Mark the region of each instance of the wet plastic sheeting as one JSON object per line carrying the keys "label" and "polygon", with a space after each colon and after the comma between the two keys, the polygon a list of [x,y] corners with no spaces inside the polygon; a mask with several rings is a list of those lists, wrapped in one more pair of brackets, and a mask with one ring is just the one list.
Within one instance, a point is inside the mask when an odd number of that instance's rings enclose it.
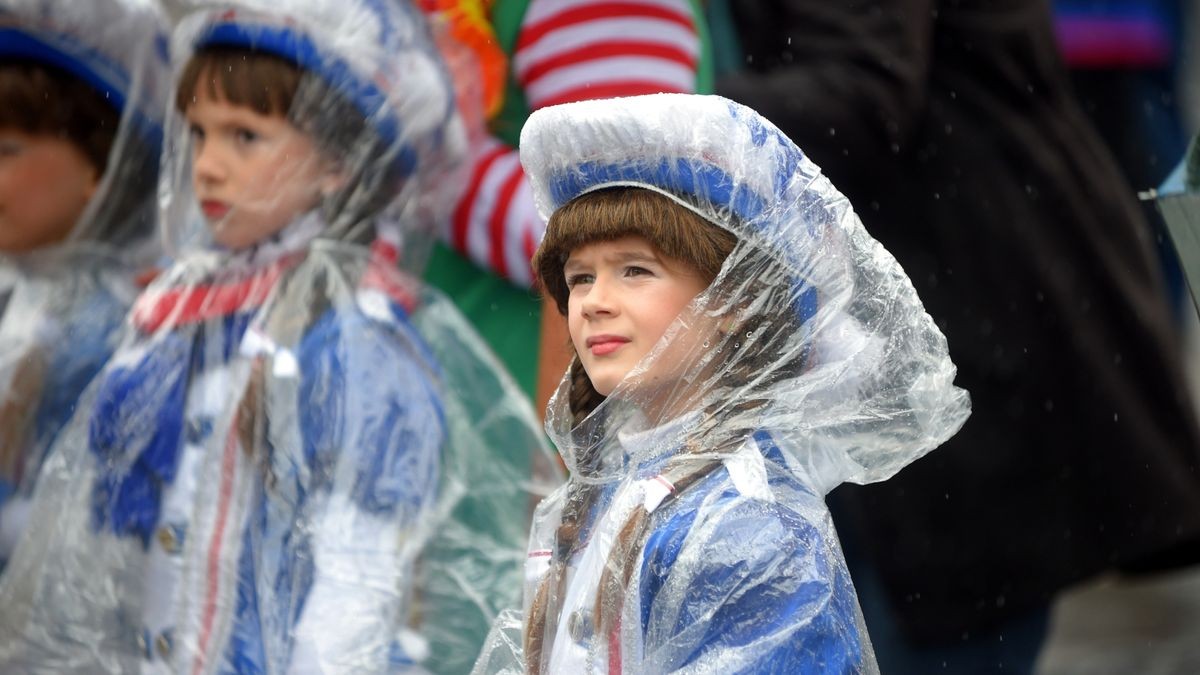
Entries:
{"label": "wet plastic sheeting", "polygon": [[1178,255],[1196,307],[1200,312],[1200,136],[1192,140],[1186,157],[1157,192],[1156,203],[1167,225],[1173,244]]}
{"label": "wet plastic sheeting", "polygon": [[[210,73],[202,76],[185,114],[171,108],[162,188],[164,224],[176,262],[137,299],[123,343],[89,390],[49,459],[32,508],[31,525],[0,588],[0,670],[32,673],[465,672],[499,609],[517,602],[531,505],[558,484],[558,470],[527,402],[453,306],[403,270],[418,258],[431,224],[450,207],[436,187],[450,182],[466,136],[450,85],[418,12],[394,2],[297,0],[238,4],[196,3],[173,39],[176,83],[191,58],[208,50],[251,49],[302,65],[304,74],[286,114],[293,142],[264,172],[244,174],[253,154],[229,163],[221,144],[249,141],[202,114]],[[225,208],[200,209],[209,200]]]}
{"label": "wet plastic sheeting", "polygon": [[[27,524],[29,505],[43,459],[75,408],[77,399],[116,347],[122,322],[137,292],[135,277],[157,256],[154,213],[165,88],[168,77],[165,18],[153,3],[142,0],[100,0],[78,3],[44,0],[0,0],[0,68],[17,72],[35,65],[82,81],[112,105],[118,126],[96,189],[64,241],[29,251],[0,251],[0,429],[0,570]],[[0,225],[9,230],[33,226],[18,204],[0,204]],[[80,106],[80,101],[45,100],[48,115],[57,109]],[[8,158],[9,167],[22,165],[19,159]]]}
{"label": "wet plastic sheeting", "polygon": [[864,229],[847,201],[791,141],[751,110],[718,97],[654,96],[564,105],[535,112],[522,133],[522,158],[544,217],[579,194],[619,185],[657,190],[737,235],[739,242],[713,283],[685,308],[655,347],[584,421],[572,423],[566,377],[549,406],[547,428],[571,472],[570,482],[538,507],[527,560],[524,608],[498,621],[475,672],[609,672],[618,658],[623,672],[871,672],[877,668],[823,496],[843,481],[863,483],[885,479],[954,434],[969,414],[968,396],[952,384],[955,372],[944,341],[899,265]]}

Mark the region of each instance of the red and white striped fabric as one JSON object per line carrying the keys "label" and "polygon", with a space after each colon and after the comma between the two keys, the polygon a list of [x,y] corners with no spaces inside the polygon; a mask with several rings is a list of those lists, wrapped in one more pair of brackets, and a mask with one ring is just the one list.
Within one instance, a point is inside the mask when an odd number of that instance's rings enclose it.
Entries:
{"label": "red and white striped fabric", "polygon": [[[530,0],[512,60],[516,80],[524,90],[531,110],[566,102],[661,92],[694,93],[701,46],[690,0]],[[457,207],[447,236],[452,247],[476,263],[524,288],[532,284],[529,261],[546,227],[537,213],[515,149],[491,139],[473,151],[471,179]]]}

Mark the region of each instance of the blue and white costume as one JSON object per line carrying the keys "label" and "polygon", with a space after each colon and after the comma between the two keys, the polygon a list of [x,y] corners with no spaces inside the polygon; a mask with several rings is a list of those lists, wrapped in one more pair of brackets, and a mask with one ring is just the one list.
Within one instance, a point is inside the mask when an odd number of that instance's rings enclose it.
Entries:
{"label": "blue and white costume", "polygon": [[877,668],[824,496],[842,481],[869,482],[885,479],[953,434],[970,413],[966,393],[952,385],[954,370],[943,339],[894,259],[864,231],[849,205],[800,150],[757,113],[722,98],[666,94],[563,105],[536,112],[522,131],[521,156],[544,217],[581,194],[614,186],[656,191],[738,237],[738,243],[709,287],[687,306],[653,349],[584,420],[575,425],[569,406],[569,375],[550,404],[546,426],[571,472],[571,481],[538,507],[527,561],[525,614],[500,621],[475,668],[477,673],[874,672]]}
{"label": "blue and white costume", "polygon": [[[32,496],[45,456],[74,412],[76,401],[115,349],[126,313],[138,291],[134,280],[155,254],[153,210],[162,129],[163,85],[169,69],[164,51],[166,19],[153,3],[120,0],[74,3],[58,0],[4,0],[0,2],[0,62],[36,63],[71,75],[105,95],[120,115],[120,132],[116,135],[100,185],[64,242],[28,253],[0,255],[0,400],[5,431],[0,454],[0,571],[4,568],[25,529]],[[73,105],[72,101],[51,101],[47,105]]]}
{"label": "blue and white costume", "polygon": [[[293,283],[307,261],[291,263],[284,257],[244,275],[220,275],[216,284],[185,284],[177,294],[169,278],[151,288],[135,310],[135,324],[166,316],[168,322],[119,352],[98,391],[87,444],[101,467],[92,494],[93,525],[100,533],[136,541],[146,549],[144,602],[136,637],[144,658],[142,672],[328,672],[328,668],[384,672],[412,661],[401,640],[409,617],[404,613],[424,517],[429,518],[436,497],[441,446],[446,438],[435,363],[409,321],[404,297],[364,285],[312,318],[294,345],[278,345],[269,326],[284,312],[296,312],[279,284]],[[318,241],[307,258],[338,261],[328,274],[353,272],[366,251]],[[366,279],[395,276],[393,288],[402,288],[402,278],[386,263],[372,261]],[[221,297],[245,298],[232,307],[222,306]]]}
{"label": "blue and white costume", "polygon": [[[182,20],[173,44],[182,62],[206,47],[250,49],[287,59],[326,86],[302,91],[330,91],[361,113],[367,128],[337,151],[344,183],[317,207],[251,247],[230,252],[208,241],[191,189],[189,134],[181,115],[168,118],[165,226],[179,257],[133,306],[130,333],[98,380],[48,466],[30,518],[43,537],[13,560],[12,575],[0,589],[0,671],[129,673],[325,673],[462,672],[461,661],[473,657],[496,610],[516,597],[530,490],[540,490],[534,477],[512,475],[503,442],[527,465],[530,450],[544,448],[531,412],[460,316],[396,264],[418,246],[425,219],[442,210],[434,184],[452,179],[447,170],[463,141],[453,94],[417,11],[389,0],[267,0],[209,4]],[[499,512],[490,519],[463,519],[462,511]],[[396,191],[379,207],[380,184]],[[486,533],[480,522],[505,526]]]}

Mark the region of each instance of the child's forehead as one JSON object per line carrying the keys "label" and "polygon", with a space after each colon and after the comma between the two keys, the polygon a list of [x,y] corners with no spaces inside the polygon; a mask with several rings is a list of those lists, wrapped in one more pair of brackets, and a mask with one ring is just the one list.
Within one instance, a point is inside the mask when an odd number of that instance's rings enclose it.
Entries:
{"label": "child's forehead", "polygon": [[665,257],[656,245],[643,235],[631,233],[615,238],[597,238],[577,243],[568,251],[566,263],[585,261],[616,261],[638,260],[657,261]]}
{"label": "child's forehead", "polygon": [[234,101],[223,91],[219,81],[211,84],[202,78],[195,83],[189,105],[183,110],[186,118],[193,120],[201,117],[215,121],[288,121],[285,113],[261,112],[253,104]]}

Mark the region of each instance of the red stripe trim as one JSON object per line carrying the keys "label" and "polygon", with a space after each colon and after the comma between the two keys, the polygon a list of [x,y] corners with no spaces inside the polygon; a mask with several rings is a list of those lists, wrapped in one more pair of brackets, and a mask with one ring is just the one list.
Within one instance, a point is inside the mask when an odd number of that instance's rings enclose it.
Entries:
{"label": "red stripe trim", "polygon": [[677,24],[693,31],[695,30],[691,17],[685,13],[671,9],[630,2],[598,2],[593,4],[564,11],[532,24],[522,30],[516,49],[517,53],[535,43],[548,33],[569,26],[601,19],[616,18],[624,19],[637,18],[657,19]]}
{"label": "red stripe trim", "polygon": [[618,607],[616,620],[608,636],[608,671],[609,675],[620,675],[622,671],[622,660],[620,634],[621,623],[622,624],[620,611],[622,607]]}
{"label": "red stripe trim", "polygon": [[168,323],[172,326],[202,321],[213,317],[231,314],[237,311],[257,307],[265,301],[283,272],[297,262],[300,256],[293,255],[276,262],[254,275],[235,283],[212,285],[199,285],[170,289],[151,295],[143,295],[136,304],[133,313],[133,322],[138,329],[147,333],[154,332]]}
{"label": "red stripe trim", "polygon": [[238,450],[237,436],[239,425],[239,413],[235,412],[222,460],[222,472],[219,496],[219,510],[215,528],[210,545],[207,563],[207,588],[197,653],[193,669],[193,675],[200,673],[205,665],[207,652],[212,632],[218,600],[220,563],[224,532],[228,519],[231,504],[232,486],[236,465],[236,454]]}
{"label": "red stripe trim", "polygon": [[[644,57],[672,61],[693,70],[697,67],[698,61],[695,56],[678,47],[666,44],[634,40],[615,40],[596,43],[559,53],[533,64],[521,74],[521,82],[527,86],[550,72],[558,69],[605,58],[622,57]],[[654,68],[647,63],[647,71]]]}
{"label": "red stripe trim", "polygon": [[536,558],[549,557],[553,554],[551,550],[537,550],[529,553],[527,558]]}
{"label": "red stripe trim", "polygon": [[665,487],[671,492],[674,492],[675,488],[666,478],[661,475],[657,475],[654,479]]}
{"label": "red stripe trim", "polygon": [[522,166],[518,163],[503,183],[494,209],[490,216],[489,229],[491,236],[491,263],[494,270],[502,277],[508,277],[508,267],[505,254],[506,243],[505,228],[509,206],[515,193],[520,186],[524,176]]}
{"label": "red stripe trim", "polygon": [[573,88],[562,92],[552,98],[538,101],[536,105],[538,109],[560,104],[589,100],[623,97],[659,93],[690,93],[670,84],[646,81],[622,81],[611,83]]}
{"label": "red stripe trim", "polygon": [[468,190],[456,208],[453,219],[452,244],[455,249],[464,255],[468,255],[467,244],[471,211],[476,201],[484,179],[494,163],[502,156],[509,152],[509,148],[503,145],[499,145],[486,154],[476,166],[471,178]]}
{"label": "red stripe trim", "polygon": [[373,260],[395,265],[399,261],[400,253],[399,248],[392,243],[378,237],[370,246],[371,255]]}
{"label": "red stripe trim", "polygon": [[413,278],[394,267],[385,263],[371,262],[365,271],[360,283],[361,288],[382,292],[411,315],[419,303],[417,287],[417,283]]}

